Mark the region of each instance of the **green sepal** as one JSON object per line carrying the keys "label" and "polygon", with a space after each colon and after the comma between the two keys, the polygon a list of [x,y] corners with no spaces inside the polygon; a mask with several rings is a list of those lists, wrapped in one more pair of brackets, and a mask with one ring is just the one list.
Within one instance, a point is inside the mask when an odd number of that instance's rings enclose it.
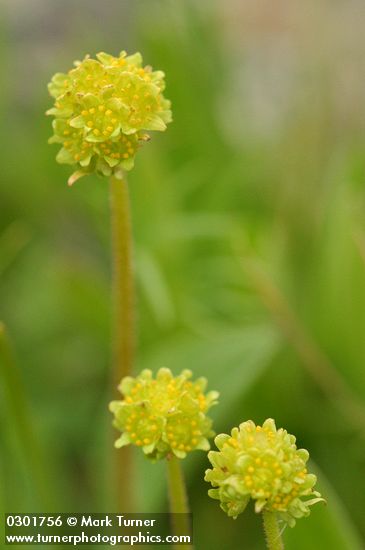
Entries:
{"label": "green sepal", "polygon": [[130,444],[131,442],[131,440],[129,436],[126,432],[123,432],[121,436],[116,440],[114,446],[119,449]]}

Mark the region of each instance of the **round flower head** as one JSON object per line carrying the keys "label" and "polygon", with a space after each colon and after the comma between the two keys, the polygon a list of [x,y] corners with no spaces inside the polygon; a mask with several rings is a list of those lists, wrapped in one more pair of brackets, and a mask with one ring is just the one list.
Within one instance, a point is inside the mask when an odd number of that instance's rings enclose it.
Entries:
{"label": "round flower head", "polygon": [[174,377],[169,369],[161,368],[154,379],[151,370],[144,370],[136,378],[125,377],[118,388],[124,397],[123,401],[114,401],[110,403],[109,409],[115,416],[113,425],[123,433],[114,445],[118,448],[130,444],[134,444],[141,447],[146,455],[152,459],[161,459],[172,453],[180,458],[184,458],[188,452],[196,449],[209,450],[210,446],[208,439],[214,435],[211,429],[212,421],[205,413],[215,403],[219,393],[212,391],[204,395],[206,380],[202,377],[194,382],[190,381],[192,374],[189,370],[184,370],[179,376]]}
{"label": "round flower head", "polygon": [[235,518],[244,511],[250,499],[255,500],[255,511],[260,512],[264,509],[271,512],[276,512],[280,518],[291,526],[295,525],[295,519],[309,515],[311,505],[324,500],[318,492],[313,491],[317,476],[307,473],[306,464],[310,454],[304,449],[297,449],[295,444],[296,438],[283,429],[277,430],[273,419],[267,419],[262,426],[257,426],[251,421],[244,422],[232,430],[231,435],[221,434],[214,439],[219,451],[210,451],[208,456],[213,468],[206,471],[205,480],[211,483],[214,488],[207,493],[213,498],[218,499],[223,510],[230,516]]}
{"label": "round flower head", "polygon": [[117,58],[105,53],[98,53],[95,60],[86,55],[85,60],[75,62],[75,67],[66,74],[56,73],[48,86],[49,92],[55,100],[54,107],[46,112],[54,117],[53,125],[54,135],[50,138],[49,143],[58,143],[63,145],[56,158],[58,162],[77,166],[77,170],[69,180],[70,185],[83,175],[94,172],[107,176],[113,174],[120,178],[123,170],[129,170],[133,167],[135,154],[141,144],[150,138],[145,131],[154,130],[163,131],[171,120],[170,102],[162,96],[165,86],[163,71],[154,71],[148,66],[143,66],[141,53],[128,56],[123,50]]}

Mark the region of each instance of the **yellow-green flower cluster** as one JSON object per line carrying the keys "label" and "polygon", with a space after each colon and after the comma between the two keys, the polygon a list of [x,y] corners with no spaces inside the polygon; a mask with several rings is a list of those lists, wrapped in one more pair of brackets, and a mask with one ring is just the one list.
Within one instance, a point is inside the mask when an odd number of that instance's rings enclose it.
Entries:
{"label": "yellow-green flower cluster", "polygon": [[119,176],[123,170],[129,170],[133,167],[135,155],[139,145],[150,138],[145,132],[151,130],[163,131],[171,120],[170,102],[164,97],[163,92],[165,88],[164,73],[160,71],[154,71],[148,66],[143,66],[141,53],[128,56],[123,50],[118,57],[99,52],[94,60],[87,56],[80,62],[75,62],[75,67],[66,74],[56,73],[48,86],[51,96],[55,98],[54,107],[46,112],[55,117],[53,124],[54,134],[49,142],[63,145],[57,156],[57,162],[78,166],[78,170],[70,179],[70,183],[85,174],[95,172],[107,176],[112,174]]}
{"label": "yellow-green flower cluster", "polygon": [[155,460],[163,458],[172,453],[180,458],[184,458],[187,453],[196,449],[209,450],[210,446],[208,439],[215,434],[211,429],[212,421],[206,414],[209,408],[216,403],[218,393],[214,391],[204,393],[207,383],[204,378],[199,378],[194,382],[190,380],[192,373],[188,370],[184,370],[179,376],[174,377],[169,369],[161,368],[154,379],[151,370],[144,370],[135,378],[126,376],[118,387],[125,399],[110,403],[110,410],[114,415],[114,426],[123,432],[115,444],[117,448],[131,444],[141,447],[148,457]]}
{"label": "yellow-green flower cluster", "polygon": [[213,468],[206,471],[205,480],[211,483],[214,488],[208,491],[211,497],[219,500],[222,508],[228,515],[235,518],[244,511],[250,499],[255,500],[255,511],[260,512],[264,509],[278,514],[279,518],[293,527],[297,518],[309,515],[311,505],[324,500],[318,492],[313,490],[316,480],[316,476],[307,472],[306,464],[310,454],[304,449],[297,449],[295,444],[296,438],[283,429],[276,429],[274,420],[268,418],[262,426],[257,426],[250,420],[231,430],[231,435],[221,434],[214,439],[219,451],[211,451],[208,456]]}

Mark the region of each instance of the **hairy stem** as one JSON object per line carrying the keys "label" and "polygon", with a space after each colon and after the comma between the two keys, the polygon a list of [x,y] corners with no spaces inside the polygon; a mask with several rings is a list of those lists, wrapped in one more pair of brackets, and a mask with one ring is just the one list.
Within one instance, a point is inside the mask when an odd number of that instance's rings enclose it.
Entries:
{"label": "hairy stem", "polygon": [[[172,515],[172,526],[174,535],[191,535],[191,531],[188,501],[185,483],[181,467],[180,460],[174,456],[170,456],[167,460],[168,482],[169,490],[170,512]],[[192,549],[193,545],[183,545],[175,544],[174,546],[175,550],[182,549]]]}
{"label": "hairy stem", "polygon": [[22,377],[17,365],[9,338],[4,324],[0,322],[0,381],[3,389],[9,417],[9,422],[14,426],[23,451],[23,456],[29,472],[29,476],[32,480],[34,484],[34,489],[40,505],[46,510],[51,509],[53,500],[51,481],[52,477],[49,471],[49,461],[46,459],[38,437],[35,430],[27,394]]}
{"label": "hairy stem", "polygon": [[262,513],[263,517],[263,521],[264,529],[266,540],[268,550],[283,550],[284,547],[276,515],[275,513],[264,510]]}
{"label": "hairy stem", "polygon": [[[112,330],[113,356],[112,379],[113,391],[115,391],[122,378],[132,374],[134,351],[134,286],[132,256],[132,237],[130,207],[127,179],[122,180],[112,177],[110,183],[112,239],[112,299],[113,317]],[[134,507],[133,490],[133,459],[131,447],[127,447],[114,451],[114,476],[113,483],[116,503],[120,512],[132,512]]]}

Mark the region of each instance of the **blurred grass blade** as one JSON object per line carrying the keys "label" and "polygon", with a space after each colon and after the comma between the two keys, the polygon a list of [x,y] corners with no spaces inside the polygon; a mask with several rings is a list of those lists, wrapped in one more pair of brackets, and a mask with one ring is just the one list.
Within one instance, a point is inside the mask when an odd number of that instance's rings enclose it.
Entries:
{"label": "blurred grass blade", "polygon": [[142,289],[158,323],[163,327],[171,325],[175,319],[174,305],[171,298],[169,289],[161,269],[156,259],[146,249],[140,249],[136,251],[137,253],[137,276]]}
{"label": "blurred grass blade", "polygon": [[45,511],[49,510],[53,499],[51,495],[49,482],[51,477],[47,476],[48,469],[47,464],[35,429],[29,404],[21,374],[17,366],[6,329],[3,323],[0,322],[0,373],[1,383],[5,397],[6,412],[4,413],[8,415],[8,422],[13,426],[17,433],[22,451],[24,461],[27,465],[29,477],[34,484],[34,491],[38,497],[39,503],[43,506]]}
{"label": "blurred grass blade", "polygon": [[1,252],[0,261],[0,275],[8,268],[17,257],[19,253],[23,250],[30,240],[31,237],[29,229],[27,225],[19,221],[15,221],[6,227],[6,229],[0,234],[0,248]]}
{"label": "blurred grass blade", "polygon": [[353,233],[353,239],[358,250],[360,256],[365,267],[365,235],[363,231],[358,231]]}
{"label": "blurred grass blade", "polygon": [[255,259],[245,259],[242,264],[248,279],[265,306],[274,318],[309,374],[327,396],[353,426],[361,432],[362,436],[365,436],[365,404],[351,389],[343,378],[307,331],[293,311],[284,296]]}

